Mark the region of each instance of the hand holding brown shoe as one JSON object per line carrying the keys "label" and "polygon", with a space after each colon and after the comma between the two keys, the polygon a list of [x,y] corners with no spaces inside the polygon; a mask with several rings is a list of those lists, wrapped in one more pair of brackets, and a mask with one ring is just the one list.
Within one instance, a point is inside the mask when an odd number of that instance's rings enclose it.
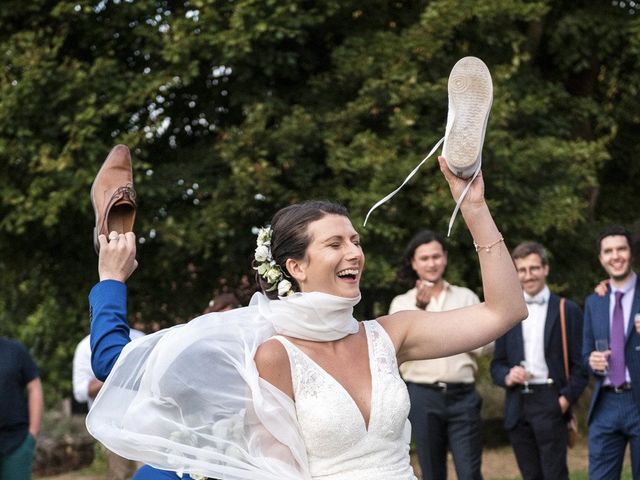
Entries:
{"label": "hand holding brown shoe", "polygon": [[95,214],[94,245],[97,254],[100,249],[99,235],[107,235],[111,232],[123,233],[132,232],[136,213],[136,193],[133,187],[133,179],[131,159],[129,149],[124,145],[116,145],[110,152],[99,171],[93,183],[91,190],[91,199]]}
{"label": "hand holding brown shoe", "polygon": [[108,241],[104,235],[100,235],[98,239],[100,247],[98,266],[98,270],[100,281],[109,280],[116,280],[124,283],[136,269],[138,265],[136,258],[136,246],[135,235],[131,232],[124,234],[113,231],[109,233]]}

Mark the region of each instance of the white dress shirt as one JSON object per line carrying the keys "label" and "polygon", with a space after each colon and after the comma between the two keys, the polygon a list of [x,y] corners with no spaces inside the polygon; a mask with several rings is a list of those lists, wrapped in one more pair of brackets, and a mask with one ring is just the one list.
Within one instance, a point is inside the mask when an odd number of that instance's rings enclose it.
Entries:
{"label": "white dress shirt", "polygon": [[524,295],[529,313],[529,317],[522,321],[522,330],[524,346],[524,356],[526,363],[526,368],[530,375],[529,383],[534,384],[542,384],[547,383],[549,373],[545,358],[544,347],[544,333],[550,294],[549,288],[546,285],[539,293],[532,297],[525,293]]}

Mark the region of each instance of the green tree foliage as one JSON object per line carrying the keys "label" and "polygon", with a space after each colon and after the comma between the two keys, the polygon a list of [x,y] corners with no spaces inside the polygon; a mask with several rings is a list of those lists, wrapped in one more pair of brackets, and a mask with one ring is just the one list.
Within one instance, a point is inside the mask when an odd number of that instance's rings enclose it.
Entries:
{"label": "green tree foliage", "polygon": [[[395,281],[395,268],[404,245],[417,229],[428,227],[444,232],[453,203],[433,160],[400,194],[373,214],[365,230],[361,224],[367,209],[394,188],[443,134],[447,108],[447,76],[456,59],[469,54],[483,58],[493,72],[494,100],[484,151],[487,198],[509,246],[526,239],[539,239],[552,250],[552,283],[562,293],[580,300],[602,274],[597,264],[593,235],[603,224],[618,222],[634,226],[639,202],[635,189],[640,173],[637,144],[640,35],[638,15],[607,1],[461,0],[412,1],[286,0],[103,0],[4,2],[0,8],[0,209],[0,332],[27,342],[39,359],[47,385],[56,395],[69,390],[70,361],[75,343],[88,332],[86,295],[97,278],[91,239],[93,216],[88,196],[92,179],[113,143],[126,143],[132,147],[139,208],[137,226],[140,267],[130,282],[130,309],[137,317],[169,326],[199,313],[215,290],[234,287],[245,274],[251,276],[252,227],[263,225],[279,207],[308,198],[331,198],[347,204],[363,237],[368,258],[361,317],[384,313],[389,298],[404,287]],[[480,290],[477,263],[468,233],[459,218],[451,238],[449,278]]]}

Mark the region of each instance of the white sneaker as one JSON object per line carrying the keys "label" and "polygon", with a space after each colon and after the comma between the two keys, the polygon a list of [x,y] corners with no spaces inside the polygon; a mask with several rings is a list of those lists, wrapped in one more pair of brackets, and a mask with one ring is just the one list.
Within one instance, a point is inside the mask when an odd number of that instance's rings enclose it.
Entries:
{"label": "white sneaker", "polygon": [[450,74],[448,84],[448,113],[443,150],[443,154],[450,170],[459,177],[467,179],[474,175],[481,164],[482,150],[487,122],[492,103],[493,86],[490,73],[484,62],[478,58],[470,56],[461,59],[455,64]]}

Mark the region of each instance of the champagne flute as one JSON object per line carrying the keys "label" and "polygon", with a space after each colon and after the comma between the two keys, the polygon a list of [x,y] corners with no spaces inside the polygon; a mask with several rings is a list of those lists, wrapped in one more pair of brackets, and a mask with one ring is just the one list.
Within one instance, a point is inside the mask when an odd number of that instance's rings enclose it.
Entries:
{"label": "champagne flute", "polygon": [[521,366],[525,369],[526,373],[526,379],[524,382],[524,386],[522,390],[522,393],[527,394],[532,393],[532,391],[534,391],[529,388],[529,375],[528,366],[527,362],[524,360],[520,362],[520,366]]}

